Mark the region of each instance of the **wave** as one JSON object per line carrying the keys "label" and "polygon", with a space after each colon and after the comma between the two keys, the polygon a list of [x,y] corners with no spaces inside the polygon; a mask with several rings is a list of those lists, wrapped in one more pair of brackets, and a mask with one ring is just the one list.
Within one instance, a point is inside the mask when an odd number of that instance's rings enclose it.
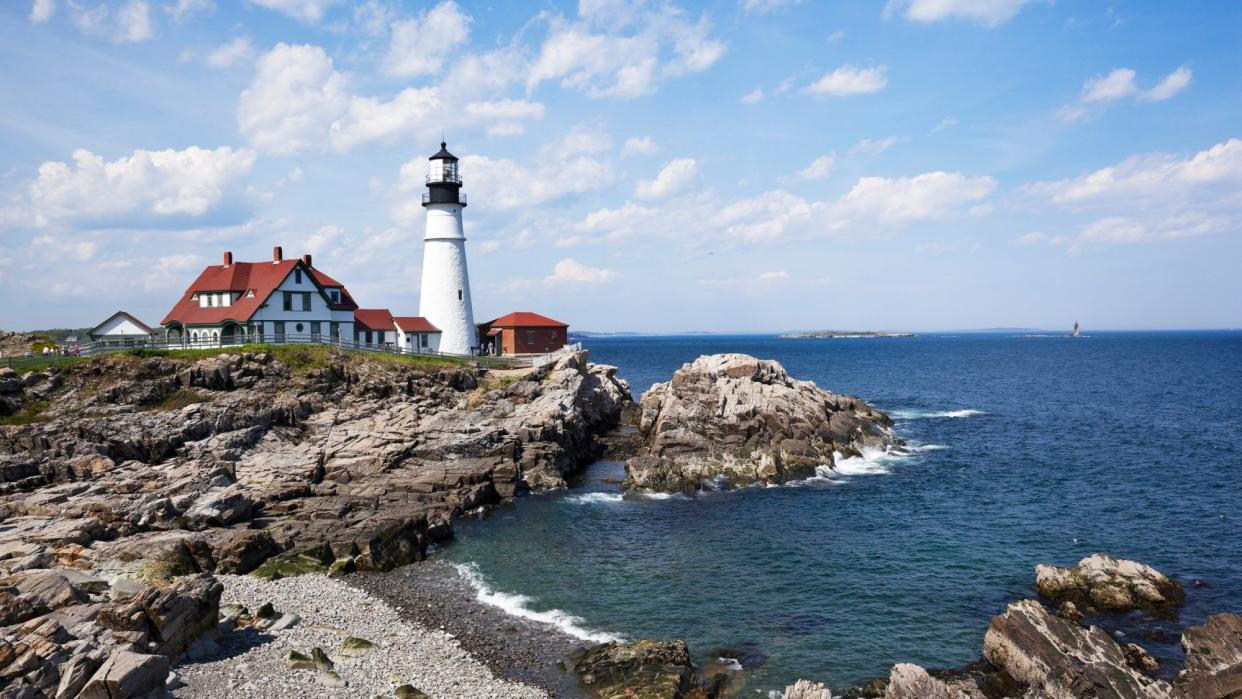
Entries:
{"label": "wave", "polygon": [[967,409],[936,411],[921,409],[904,409],[889,412],[890,416],[896,419],[906,420],[936,418],[963,418],[982,415],[987,415],[985,411],[974,409]]}
{"label": "wave", "polygon": [[889,466],[912,459],[912,454],[905,451],[892,451],[880,449],[864,449],[860,455],[845,457],[838,452],[833,466],[826,467],[833,473],[844,476],[869,475],[886,475],[890,473]]}
{"label": "wave", "polygon": [[623,497],[621,493],[602,492],[590,492],[581,494],[564,497],[565,502],[577,504],[611,504],[623,502]]}
{"label": "wave", "polygon": [[490,588],[483,579],[476,565],[472,563],[452,564],[463,578],[475,589],[477,599],[482,603],[499,608],[507,614],[552,626],[573,637],[597,643],[613,641],[624,641],[622,637],[609,633],[590,630],[582,625],[586,622],[582,618],[557,609],[539,611],[530,608],[531,598],[524,595],[504,593]]}

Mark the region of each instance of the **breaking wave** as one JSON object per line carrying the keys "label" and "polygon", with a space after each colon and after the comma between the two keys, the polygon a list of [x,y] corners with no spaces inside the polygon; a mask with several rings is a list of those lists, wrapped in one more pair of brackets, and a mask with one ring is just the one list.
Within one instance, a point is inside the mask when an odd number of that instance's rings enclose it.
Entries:
{"label": "breaking wave", "polygon": [[921,409],[904,409],[889,412],[889,415],[895,419],[905,420],[939,418],[963,418],[982,415],[987,415],[985,411],[974,409],[967,409],[936,411]]}
{"label": "breaking wave", "polygon": [[621,493],[599,492],[589,492],[565,497],[563,501],[576,504],[613,504],[623,502],[623,497]]}
{"label": "breaking wave", "polygon": [[494,590],[488,586],[473,563],[452,565],[460,574],[476,591],[476,598],[483,603],[500,609],[510,615],[553,626],[571,636],[584,640],[599,643],[625,640],[621,637],[613,634],[591,630],[583,626],[586,620],[558,609],[540,611],[529,608],[532,598],[519,594],[510,594]]}

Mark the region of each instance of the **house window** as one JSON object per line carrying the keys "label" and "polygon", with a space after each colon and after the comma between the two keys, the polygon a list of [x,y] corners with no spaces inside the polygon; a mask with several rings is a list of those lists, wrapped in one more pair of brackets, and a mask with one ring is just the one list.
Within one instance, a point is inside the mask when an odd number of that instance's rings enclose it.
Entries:
{"label": "house window", "polygon": [[428,334],[419,334],[420,347],[424,348],[428,348],[429,345],[428,340]]}
{"label": "house window", "polygon": [[339,322],[331,322],[330,325],[331,337],[335,340],[340,340],[340,326]]}
{"label": "house window", "polygon": [[296,333],[300,334],[304,332],[304,326],[302,323],[298,323],[295,325],[295,329]]}
{"label": "house window", "polygon": [[302,273],[300,268],[295,269],[295,284],[302,284]]}
{"label": "house window", "polygon": [[282,321],[275,321],[274,325],[275,342],[280,343],[285,342],[285,323]]}
{"label": "house window", "polygon": [[207,300],[207,307],[213,307],[214,305],[214,295],[208,295],[206,296]]}
{"label": "house window", "polygon": [[372,331],[368,330],[365,333],[365,341],[368,345],[373,343]]}
{"label": "house window", "polygon": [[302,311],[308,312],[311,311],[311,294],[308,292],[302,294]]}
{"label": "house window", "polygon": [[340,303],[340,292],[335,289],[329,291],[331,299],[333,303]]}
{"label": "house window", "polygon": [[292,300],[293,296],[292,292],[286,291],[283,294],[283,310],[288,311],[292,311],[293,304]]}
{"label": "house window", "polygon": [[533,330],[526,330],[526,342],[528,346],[533,346],[536,341],[536,332]]}

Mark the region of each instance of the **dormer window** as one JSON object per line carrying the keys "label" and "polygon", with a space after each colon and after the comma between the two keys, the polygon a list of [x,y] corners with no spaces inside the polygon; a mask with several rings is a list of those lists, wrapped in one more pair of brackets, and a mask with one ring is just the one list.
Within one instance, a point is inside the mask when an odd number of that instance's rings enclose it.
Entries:
{"label": "dormer window", "polygon": [[339,290],[333,289],[329,291],[329,295],[333,303],[340,303],[340,294]]}
{"label": "dormer window", "polygon": [[302,272],[300,268],[295,269],[295,284],[302,284]]}

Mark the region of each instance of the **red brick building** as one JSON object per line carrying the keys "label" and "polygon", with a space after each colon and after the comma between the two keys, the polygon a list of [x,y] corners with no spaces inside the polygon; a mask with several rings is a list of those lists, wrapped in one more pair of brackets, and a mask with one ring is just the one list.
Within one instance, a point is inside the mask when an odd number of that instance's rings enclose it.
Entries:
{"label": "red brick building", "polygon": [[557,350],[567,345],[568,324],[531,312],[513,312],[477,326],[481,345],[494,347],[490,353],[507,355],[520,354],[542,354]]}

